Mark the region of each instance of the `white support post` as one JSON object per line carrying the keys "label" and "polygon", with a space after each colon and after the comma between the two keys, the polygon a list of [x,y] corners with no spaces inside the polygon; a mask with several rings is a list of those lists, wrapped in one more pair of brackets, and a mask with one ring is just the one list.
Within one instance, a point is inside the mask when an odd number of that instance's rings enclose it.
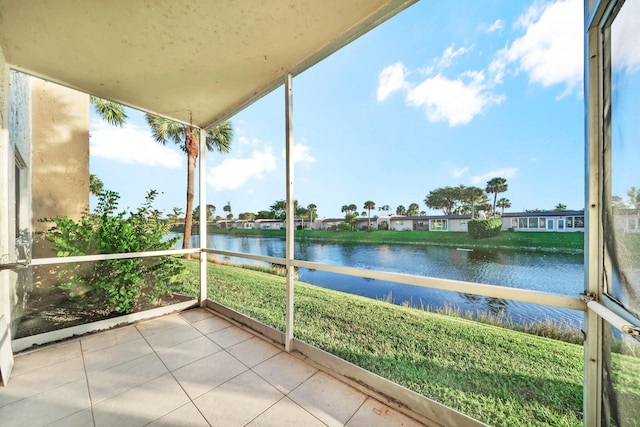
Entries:
{"label": "white support post", "polygon": [[199,129],[199,215],[199,237],[200,259],[200,294],[199,299],[201,308],[206,306],[207,292],[207,254],[203,250],[207,245],[206,190],[206,129]]}
{"label": "white support post", "polygon": [[294,334],[293,309],[294,305],[294,268],[293,264],[294,254],[294,233],[295,227],[293,181],[293,135],[292,116],[293,112],[292,99],[292,74],[287,74],[285,78],[285,126],[286,148],[286,200],[287,204],[286,221],[286,305],[285,332],[285,349],[288,353],[292,350],[292,346]]}
{"label": "white support post", "polygon": [[[601,159],[602,147],[602,123],[601,119],[602,97],[602,88],[600,80],[602,73],[602,61],[598,23],[591,13],[587,13],[594,21],[585,23],[585,106],[587,110],[585,128],[586,135],[585,152],[585,214],[586,226],[585,231],[584,272],[585,292],[599,299],[602,286],[602,261],[604,257],[602,237],[602,179],[603,165]],[[602,415],[602,369],[603,323],[601,317],[585,308],[584,328],[586,335],[584,346],[583,423],[586,426],[600,426]]]}

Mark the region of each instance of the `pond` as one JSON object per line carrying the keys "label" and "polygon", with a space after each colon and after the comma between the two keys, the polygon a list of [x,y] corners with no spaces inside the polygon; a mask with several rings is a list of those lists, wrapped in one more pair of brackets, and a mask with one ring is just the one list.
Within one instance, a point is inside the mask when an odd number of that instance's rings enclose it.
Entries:
{"label": "pond", "polygon": [[[583,254],[505,249],[486,249],[460,250],[448,247],[404,244],[349,244],[311,240],[295,241],[295,259],[334,265],[449,279],[537,291],[576,297],[583,291]],[[485,297],[331,273],[316,270],[300,269],[298,275],[301,281],[331,289],[420,308],[439,308],[448,307],[474,313],[487,312],[494,314],[503,313],[517,323],[550,319],[577,327],[581,327],[583,316],[582,312],[517,302],[499,298]],[[216,234],[208,236],[208,248],[285,258],[285,242],[283,238],[263,237],[237,237]],[[253,261],[242,259],[231,259],[235,262],[251,263]],[[193,245],[199,245],[199,236],[193,236]]]}

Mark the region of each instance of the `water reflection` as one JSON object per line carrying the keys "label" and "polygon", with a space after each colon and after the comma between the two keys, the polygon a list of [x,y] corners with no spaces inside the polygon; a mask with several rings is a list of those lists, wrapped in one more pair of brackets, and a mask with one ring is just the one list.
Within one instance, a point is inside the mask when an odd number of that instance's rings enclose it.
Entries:
{"label": "water reflection", "polygon": [[[577,297],[583,288],[583,256],[579,254],[570,254],[494,249],[477,249],[466,251],[446,247],[409,245],[342,244],[306,240],[295,244],[295,258],[326,264],[457,280],[515,288],[526,289]],[[299,280],[332,289],[421,308],[434,308],[453,307],[463,312],[486,313],[511,317],[514,322],[550,319],[578,326],[583,322],[581,312],[557,309],[498,298],[481,297],[455,292],[432,289],[305,269],[299,269]],[[231,237],[227,235],[210,235],[207,247],[281,258],[285,257],[285,241],[281,238],[249,237]],[[254,261],[241,259],[230,261],[246,263]]]}

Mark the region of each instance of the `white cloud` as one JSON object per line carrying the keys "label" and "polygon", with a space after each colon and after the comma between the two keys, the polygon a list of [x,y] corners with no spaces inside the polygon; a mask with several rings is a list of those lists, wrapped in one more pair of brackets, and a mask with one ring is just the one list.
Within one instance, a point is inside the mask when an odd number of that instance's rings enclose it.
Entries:
{"label": "white cloud", "polygon": [[456,79],[450,79],[440,74],[425,80],[418,86],[408,91],[406,100],[408,105],[419,107],[425,107],[428,119],[433,122],[446,121],[450,127],[467,124],[477,115],[484,111],[491,104],[500,104],[505,97],[493,94],[485,82],[484,73],[480,71],[468,71]]}
{"label": "white cloud", "polygon": [[[504,55],[503,61],[517,64],[518,70],[527,73],[531,82],[540,84],[545,87],[563,83],[567,86],[566,93],[571,93],[576,87],[579,91],[583,76],[583,0],[560,0],[542,6],[538,3],[528,9],[526,13],[519,18],[517,25],[525,30],[525,34],[513,42],[510,47],[502,51],[497,55]],[[493,68],[500,69],[500,58]]]}
{"label": "white cloud", "polygon": [[514,167],[509,167],[511,168],[506,168],[495,170],[490,171],[482,175],[473,176],[470,181],[474,184],[483,184],[493,178],[497,177],[510,178],[516,175],[518,168]]}
{"label": "white cloud", "polygon": [[637,72],[640,68],[640,43],[636,40],[638,39],[637,18],[640,14],[640,2],[636,1],[628,1],[624,3],[611,28],[612,34],[611,38],[612,50],[612,63],[615,70],[625,70],[629,73]]}
{"label": "white cloud", "polygon": [[227,158],[221,164],[210,169],[207,174],[207,182],[215,191],[230,190],[237,189],[250,180],[254,178],[259,179],[263,179],[265,173],[276,170],[276,160],[272,152],[272,146],[268,145],[259,150],[254,150],[249,158]]}
{"label": "white cloud", "polygon": [[487,31],[489,32],[489,33],[502,30],[504,27],[504,21],[500,19],[498,19],[490,26],[489,27]]}
{"label": "white cloud", "polygon": [[163,146],[154,141],[150,132],[132,124],[127,124],[122,127],[113,127],[102,122],[91,128],[90,137],[90,150],[91,156],[109,159],[122,163],[135,164],[141,164],[149,166],[159,166],[171,168],[179,168],[186,163],[184,155],[168,146]]}
{"label": "white cloud", "polygon": [[[378,102],[382,102],[393,92],[401,90],[406,92],[405,103],[409,106],[425,108],[427,117],[431,122],[446,121],[450,127],[468,124],[475,116],[483,112],[488,106],[500,103],[506,98],[502,95],[493,94],[494,82],[486,82],[484,71],[467,70],[454,78],[446,77],[442,71],[435,75],[429,74],[435,68],[430,68],[425,79],[417,86],[405,79],[409,74],[404,65],[399,62],[385,68],[379,75]],[[453,64],[455,59],[468,52],[471,48],[461,48],[455,49],[453,44],[444,50],[442,55],[437,61],[439,69],[444,69]]]}
{"label": "white cloud", "polygon": [[407,83],[405,79],[408,74],[408,72],[402,63],[398,62],[383,69],[380,73],[378,77],[377,100],[379,102],[386,100],[392,93],[407,87]]}
{"label": "white cloud", "polygon": [[468,171],[468,167],[462,167],[460,168],[454,168],[451,172],[452,177],[457,178],[458,178],[464,174]]}
{"label": "white cloud", "polygon": [[454,43],[445,49],[442,56],[438,62],[438,66],[441,68],[446,68],[450,66],[454,63],[455,58],[460,56],[468,52],[471,49],[462,47],[454,50]]}
{"label": "white cloud", "polygon": [[[311,147],[301,144],[294,144],[293,149],[293,154],[292,158],[294,163],[312,163],[317,160],[310,154]],[[281,154],[283,158],[286,158],[286,150],[282,150]]]}

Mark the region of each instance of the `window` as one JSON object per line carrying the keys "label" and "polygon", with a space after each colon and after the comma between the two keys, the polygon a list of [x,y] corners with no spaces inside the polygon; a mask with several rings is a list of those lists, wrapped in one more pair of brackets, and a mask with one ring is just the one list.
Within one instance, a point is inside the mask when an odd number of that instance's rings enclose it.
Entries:
{"label": "window", "polygon": [[570,217],[566,217],[566,227],[569,228],[573,228],[574,226],[574,217],[568,216]]}
{"label": "window", "polygon": [[578,216],[574,217],[574,227],[577,228],[584,228],[584,216]]}
{"label": "window", "polygon": [[516,228],[518,228],[518,219],[516,218],[512,218],[511,221],[511,227]]}
{"label": "window", "polygon": [[529,218],[528,220],[529,228],[535,229],[538,228],[538,218]]}
{"label": "window", "polygon": [[434,219],[430,220],[430,229],[433,231],[446,231],[448,228],[448,220],[444,219]]}
{"label": "window", "polygon": [[539,218],[538,224],[538,228],[543,229],[547,228],[546,227],[546,222],[545,218]]}
{"label": "window", "polygon": [[528,222],[527,218],[519,218],[518,221],[518,227],[521,228],[528,228]]}

